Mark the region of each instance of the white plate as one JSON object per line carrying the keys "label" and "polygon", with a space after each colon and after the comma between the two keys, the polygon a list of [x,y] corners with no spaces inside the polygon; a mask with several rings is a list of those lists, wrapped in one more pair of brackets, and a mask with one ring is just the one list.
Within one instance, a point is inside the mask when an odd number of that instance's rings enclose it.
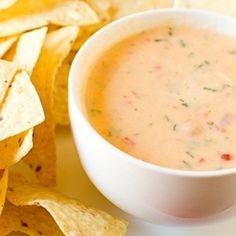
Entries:
{"label": "white plate", "polygon": [[77,154],[69,128],[63,128],[61,127],[56,130],[58,157],[58,189],[62,192],[72,197],[76,197],[86,204],[106,211],[110,213],[124,218],[129,221],[129,225],[128,236],[236,236],[236,214],[228,214],[228,216],[209,225],[194,227],[167,227],[151,224],[126,214],[120,210],[111,203],[103,196],[99,192],[93,185],[88,178],[81,165]]}

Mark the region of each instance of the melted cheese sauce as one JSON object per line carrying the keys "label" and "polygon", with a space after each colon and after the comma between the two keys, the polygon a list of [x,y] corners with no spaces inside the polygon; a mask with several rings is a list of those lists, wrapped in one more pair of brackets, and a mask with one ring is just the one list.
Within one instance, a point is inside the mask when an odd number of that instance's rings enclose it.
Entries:
{"label": "melted cheese sauce", "polygon": [[120,42],[104,53],[91,70],[86,93],[86,103],[88,118],[94,128],[109,142],[118,148],[144,161],[166,167],[187,170],[214,170],[235,167],[236,165],[236,39],[207,30],[168,25],[162,27],[137,34]]}

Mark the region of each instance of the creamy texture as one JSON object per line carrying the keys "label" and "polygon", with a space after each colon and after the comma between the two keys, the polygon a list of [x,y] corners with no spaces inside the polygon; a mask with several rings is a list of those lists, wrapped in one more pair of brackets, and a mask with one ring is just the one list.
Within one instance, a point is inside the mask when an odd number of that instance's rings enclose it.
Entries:
{"label": "creamy texture", "polygon": [[176,26],[165,25],[159,28],[137,34],[115,45],[103,54],[91,70],[86,92],[86,107],[89,120],[95,129],[109,142],[120,149],[144,161],[171,168],[190,170],[215,170],[236,167],[236,39],[207,30]]}

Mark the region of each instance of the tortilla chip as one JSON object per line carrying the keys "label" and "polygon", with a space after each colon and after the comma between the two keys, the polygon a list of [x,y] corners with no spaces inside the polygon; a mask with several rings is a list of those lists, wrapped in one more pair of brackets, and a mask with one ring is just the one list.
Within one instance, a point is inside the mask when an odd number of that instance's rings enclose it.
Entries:
{"label": "tortilla chip", "polygon": [[57,225],[48,212],[44,209],[40,207],[34,206],[25,206],[17,207],[7,201],[4,207],[3,213],[0,217],[0,236],[6,236],[12,232],[20,232],[30,236],[39,236],[43,235],[48,236],[63,236],[63,234]]}
{"label": "tortilla chip", "polygon": [[5,170],[0,170],[0,215],[1,215],[4,205],[6,197],[7,188],[8,184],[8,171],[7,169]]}
{"label": "tortilla chip", "polygon": [[34,67],[39,57],[43,43],[45,39],[47,31],[47,27],[46,27],[39,29],[29,32],[22,34],[19,40],[16,48],[16,52],[13,58],[13,60],[21,69],[25,71],[30,75],[31,75]]}
{"label": "tortilla chip", "polygon": [[32,139],[33,133],[33,129],[28,130],[30,131],[26,131],[19,134],[15,136],[9,138],[2,141],[0,141],[0,169],[5,169],[18,162],[30,151],[33,146]]}
{"label": "tortilla chip", "polygon": [[14,78],[18,68],[17,67],[14,63],[3,60],[0,60],[0,107],[5,97],[10,85]]}
{"label": "tortilla chip", "polygon": [[146,1],[142,0],[127,0],[123,1],[117,0],[108,0],[111,2],[114,13],[113,13],[115,18],[118,18],[129,15],[130,14],[139,12],[152,9],[159,8],[163,8],[172,7],[173,5],[173,1],[171,0],[150,0]]}
{"label": "tortilla chip", "polygon": [[11,47],[17,39],[17,38],[18,37],[15,36],[11,37],[0,39],[0,58],[2,58],[5,54]]}
{"label": "tortilla chip", "polygon": [[39,97],[26,72],[22,71],[16,75],[11,85],[7,95],[0,108],[0,141],[18,134],[31,128],[42,122],[44,119],[44,114]]}
{"label": "tortilla chip", "polygon": [[96,12],[102,22],[107,22],[111,20],[111,2],[110,4],[109,0],[86,0],[86,1]]}
{"label": "tortilla chip", "polygon": [[11,6],[17,1],[15,0],[1,0],[0,3],[0,10],[9,8]]}
{"label": "tortilla chip", "polygon": [[235,0],[230,0],[226,1],[222,0],[213,0],[215,1],[209,0],[175,0],[174,3],[174,7],[180,7],[195,8],[206,9],[206,10],[219,12],[225,14],[236,16],[236,7]]}
{"label": "tortilla chip", "polygon": [[47,25],[52,24],[64,26],[71,25],[88,25],[95,24],[99,22],[99,20],[94,11],[84,2],[76,0],[54,0],[54,5],[52,0],[43,1],[25,0],[21,0],[11,8],[8,10],[2,11],[0,15],[0,37],[3,37],[23,32]]}
{"label": "tortilla chip", "polygon": [[69,125],[68,104],[68,79],[70,67],[76,53],[75,51],[72,51],[68,56],[63,63],[63,64],[59,70],[58,70],[55,81],[54,96],[54,104],[53,108],[54,118],[56,124],[65,125]]}
{"label": "tortilla chip", "polygon": [[7,195],[7,199],[12,203],[17,206],[34,205],[40,206],[46,209],[51,215],[62,231],[66,236],[70,236],[74,235],[79,236],[95,236],[99,235],[106,236],[122,236],[126,234],[127,226],[127,222],[111,216],[105,212],[91,208],[86,207],[78,201],[67,197],[53,190],[43,187],[37,185],[33,185],[25,183],[17,183],[17,179],[13,178],[12,180],[10,177],[10,181]]}
{"label": "tortilla chip", "polygon": [[40,184],[45,185],[55,185],[56,177],[56,148],[54,134],[55,123],[54,123],[52,110],[53,106],[53,89],[55,76],[62,63],[70,51],[72,45],[78,33],[78,27],[75,26],[65,27],[50,33],[46,38],[40,57],[32,75],[32,80],[38,92],[42,102],[45,113],[45,121],[34,129],[34,146],[30,153],[23,160],[32,168],[39,180]]}

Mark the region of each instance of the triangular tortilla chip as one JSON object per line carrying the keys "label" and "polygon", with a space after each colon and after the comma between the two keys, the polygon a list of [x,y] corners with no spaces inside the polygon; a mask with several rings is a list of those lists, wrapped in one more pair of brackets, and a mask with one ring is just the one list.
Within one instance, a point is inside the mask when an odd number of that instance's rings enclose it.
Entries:
{"label": "triangular tortilla chip", "polygon": [[33,128],[29,130],[21,133],[15,136],[9,138],[2,141],[0,141],[0,169],[5,169],[18,162],[30,151],[33,146],[32,138],[33,134]]}
{"label": "triangular tortilla chip", "polygon": [[0,141],[18,134],[35,126],[40,123],[44,120],[44,114],[39,97],[34,87],[31,82],[29,77],[27,73],[22,71],[16,75],[13,81],[4,101],[0,107]]}
{"label": "triangular tortilla chip", "polygon": [[11,47],[17,39],[17,37],[15,36],[11,37],[5,38],[0,39],[0,58],[2,58],[5,54]]}
{"label": "triangular tortilla chip", "polygon": [[62,28],[49,34],[48,35],[44,44],[40,57],[32,75],[32,81],[38,91],[45,113],[45,121],[34,129],[34,147],[24,159],[24,160],[33,170],[38,178],[40,183],[44,185],[54,185],[56,178],[56,149],[54,137],[54,130],[55,126],[52,113],[53,101],[53,87],[56,74],[62,63],[70,51],[73,43],[78,33],[78,28],[75,26],[71,26]]}
{"label": "triangular tortilla chip", "polygon": [[1,0],[0,3],[0,10],[9,8],[11,6],[17,1],[15,0]]}
{"label": "triangular tortilla chip", "polygon": [[0,215],[1,215],[5,202],[7,189],[8,183],[8,171],[7,169],[5,170],[0,170]]}
{"label": "triangular tortilla chip", "polygon": [[30,236],[38,236],[42,235],[47,236],[63,236],[63,234],[53,219],[48,212],[44,209],[40,207],[34,206],[27,206],[17,207],[7,201],[4,207],[3,213],[0,217],[0,236],[6,236],[12,232],[20,232]]}
{"label": "triangular tortilla chip", "polygon": [[50,24],[65,26],[70,25],[89,25],[99,23],[99,19],[94,11],[84,2],[76,0],[54,0],[49,1],[19,0],[13,7],[1,12],[0,15],[0,37],[4,37],[12,35],[30,30]]}
{"label": "triangular tortilla chip", "polygon": [[18,66],[20,68],[25,71],[30,75],[31,75],[34,67],[39,57],[41,50],[43,44],[46,36],[47,31],[47,27],[46,27],[39,29],[22,34],[20,37],[16,47],[16,52],[13,58],[13,60]]}
{"label": "triangular tortilla chip", "polygon": [[236,7],[235,0],[226,0],[228,1],[222,0],[175,0],[174,3],[174,7],[182,7],[193,8],[206,9],[206,10],[219,12],[225,14],[236,16]]}
{"label": "triangular tortilla chip", "polygon": [[40,206],[46,209],[51,215],[62,231],[66,236],[74,236],[72,235],[81,236],[122,236],[126,235],[127,226],[127,222],[112,216],[102,211],[95,209],[86,207],[78,201],[74,199],[71,199],[55,191],[48,188],[38,186],[25,183],[18,183],[17,179],[13,177],[12,180],[10,177],[9,189],[7,195],[7,199],[12,203],[17,206],[34,205]]}
{"label": "triangular tortilla chip", "polygon": [[0,60],[0,107],[5,97],[10,85],[14,78],[18,68],[17,67],[14,63],[3,60]]}

